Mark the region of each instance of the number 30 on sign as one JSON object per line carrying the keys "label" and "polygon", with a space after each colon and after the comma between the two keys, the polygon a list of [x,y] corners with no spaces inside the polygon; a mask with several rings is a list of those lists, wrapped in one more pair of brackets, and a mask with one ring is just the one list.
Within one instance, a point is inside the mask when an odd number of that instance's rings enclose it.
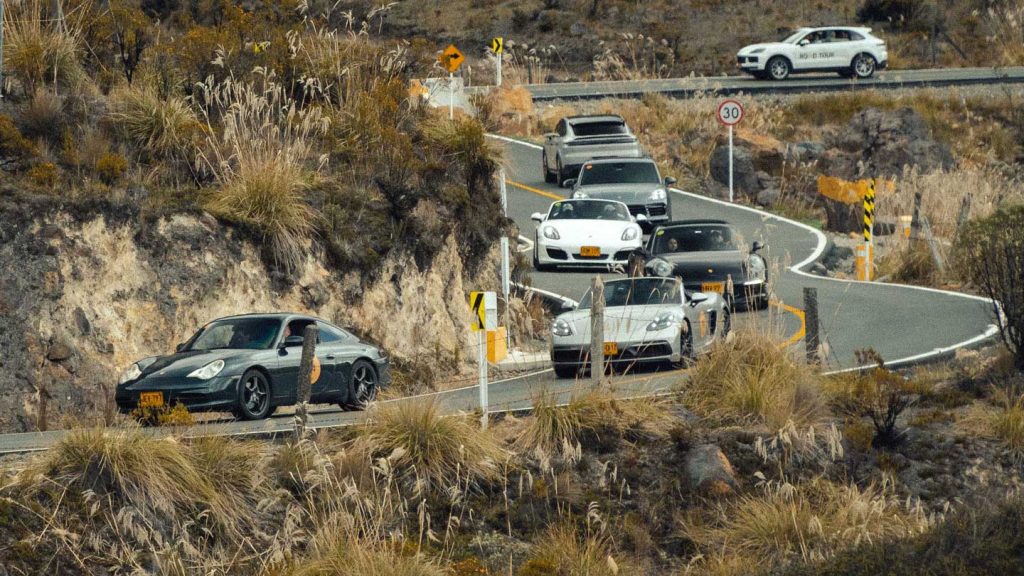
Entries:
{"label": "number 30 on sign", "polygon": [[727,126],[732,126],[737,124],[742,120],[744,113],[742,105],[738,102],[734,100],[724,100],[719,106],[717,110],[717,118],[719,122]]}

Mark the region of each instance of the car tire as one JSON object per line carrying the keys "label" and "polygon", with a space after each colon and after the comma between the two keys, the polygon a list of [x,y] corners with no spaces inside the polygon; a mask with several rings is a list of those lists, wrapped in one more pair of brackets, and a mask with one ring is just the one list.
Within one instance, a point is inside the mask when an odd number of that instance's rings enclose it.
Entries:
{"label": "car tire", "polygon": [[350,381],[352,396],[349,402],[340,405],[343,410],[354,411],[366,410],[376,399],[379,388],[379,381],[376,369],[371,362],[361,359],[353,363]]}
{"label": "car tire", "polygon": [[694,359],[694,351],[692,331],[688,320],[685,320],[680,335],[680,360],[675,367],[680,368],[685,368],[692,364]]}
{"label": "car tire", "polygon": [[544,183],[555,183],[557,179],[555,174],[550,171],[548,167],[548,160],[546,155],[546,151],[542,151],[542,167],[544,179]]}
{"label": "car tire", "polygon": [[568,175],[566,174],[563,166],[560,157],[556,157],[556,179],[557,185],[561,188],[565,188],[565,182],[568,178]]}
{"label": "car tire", "polygon": [[867,79],[873,76],[877,68],[877,63],[874,57],[869,54],[862,53],[857,55],[854,59],[851,65],[851,71],[854,76],[859,79]]}
{"label": "car tire", "polygon": [[765,70],[767,75],[771,80],[780,81],[785,80],[791,74],[791,64],[784,56],[774,56],[767,62]]}
{"label": "car tire", "polygon": [[722,326],[720,336],[723,340],[731,332],[732,326],[732,315],[730,311],[725,307],[723,310],[722,322]]}
{"label": "car tire", "polygon": [[244,373],[239,381],[238,390],[238,402],[235,412],[236,417],[243,420],[258,420],[267,418],[273,410],[272,401],[272,385],[268,376],[260,370],[250,369]]}
{"label": "car tire", "polygon": [[574,379],[579,374],[579,370],[575,367],[571,366],[566,366],[554,365],[554,371],[557,378],[562,379]]}

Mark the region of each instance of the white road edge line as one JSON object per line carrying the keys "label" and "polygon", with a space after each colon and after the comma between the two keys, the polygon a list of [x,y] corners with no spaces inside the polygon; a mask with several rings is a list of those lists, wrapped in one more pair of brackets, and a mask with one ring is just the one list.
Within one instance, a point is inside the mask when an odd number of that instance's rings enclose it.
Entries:
{"label": "white road edge line", "polygon": [[[801,269],[811,264],[820,258],[828,244],[828,240],[824,233],[806,224],[758,209],[688,192],[674,188],[670,188],[674,193],[700,200],[747,211],[756,214],[762,218],[772,219],[804,229],[816,237],[818,243],[813,253],[802,261],[789,267],[790,271],[799,275],[820,280],[825,280],[847,284],[879,284],[874,282],[843,279],[815,275]],[[992,338],[1000,331],[996,324],[991,324],[984,333],[948,347],[940,348],[924,353],[887,361],[891,365],[915,363],[953,352],[959,349],[971,346]],[[942,294],[984,302],[998,309],[998,305],[988,298],[953,291],[902,284],[884,284],[893,287]],[[539,150],[544,149],[540,145],[499,135],[488,134],[488,136],[504,142],[520,145]],[[871,368],[870,364],[825,373],[826,375],[857,371]]]}

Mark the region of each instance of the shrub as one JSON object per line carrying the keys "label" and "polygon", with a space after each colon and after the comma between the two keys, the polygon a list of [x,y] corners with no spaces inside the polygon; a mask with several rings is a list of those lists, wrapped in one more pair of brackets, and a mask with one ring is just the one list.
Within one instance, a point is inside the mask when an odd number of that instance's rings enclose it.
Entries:
{"label": "shrub", "polygon": [[996,320],[1004,344],[1014,355],[1016,368],[1024,371],[1024,284],[1021,279],[1024,268],[1024,203],[999,209],[990,216],[969,222],[957,239],[954,253],[957,267],[966,280],[980,287],[983,293],[1001,306],[994,304]]}
{"label": "shrub", "polygon": [[763,424],[777,430],[790,421],[800,426],[819,421],[824,413],[824,407],[817,390],[817,382],[807,366],[794,361],[771,336],[754,330],[736,330],[733,337],[717,344],[695,364],[688,380],[681,390],[685,402],[702,415],[729,422]]}
{"label": "shrub", "polygon": [[518,576],[579,575],[596,576],[616,576],[620,569],[611,554],[611,540],[599,531],[590,529],[583,531],[571,525],[560,524],[551,526],[538,540],[533,546],[530,556],[518,572]]}
{"label": "shrub", "polygon": [[882,359],[875,351],[869,349],[857,351],[858,364],[876,364],[862,374],[849,374],[834,376],[824,380],[826,393],[832,406],[839,412],[850,417],[869,417],[875,429],[872,445],[877,448],[893,446],[901,440],[904,432],[897,428],[897,420],[901,414],[915,402],[916,395],[921,391],[919,386],[901,375],[886,368]]}
{"label": "shrub", "polygon": [[59,143],[67,124],[64,99],[50,91],[41,89],[35,92],[29,102],[20,112],[19,121],[22,131],[28,138],[43,138],[52,143]]}
{"label": "shrub", "polygon": [[58,169],[56,165],[50,162],[42,162],[34,166],[27,171],[27,175],[31,182],[37,186],[53,190],[56,185],[58,178]]}
{"label": "shrub", "polygon": [[1024,461],[1024,394],[1020,394],[1015,390],[998,388],[994,397],[997,404],[997,410],[987,418],[987,427],[991,435],[999,440],[1015,459]]}
{"label": "shrub", "polygon": [[356,443],[376,458],[389,457],[397,474],[419,491],[445,490],[452,487],[472,485],[496,478],[500,462],[504,461],[505,454],[491,433],[480,431],[475,421],[463,416],[443,416],[435,402],[428,401],[380,403],[370,415]]}
{"label": "shrub", "polygon": [[80,60],[81,41],[77,30],[72,24],[61,28],[50,24],[50,20],[44,16],[44,3],[39,0],[28,0],[5,14],[5,42],[3,55],[5,72],[13,75],[21,83],[24,93],[33,94],[42,85],[55,82],[64,87],[75,87],[84,76]]}
{"label": "shrub", "polygon": [[13,163],[20,162],[35,156],[37,152],[35,144],[23,135],[10,117],[5,114],[0,114],[0,161],[4,162],[5,168]]}
{"label": "shrub", "polygon": [[140,149],[141,156],[156,159],[184,159],[186,155],[192,152],[196,139],[203,131],[194,110],[180,97],[160,98],[155,91],[149,88],[132,88],[115,92],[111,97],[111,111],[108,116],[110,122],[125,141]]}
{"label": "shrub", "polygon": [[96,169],[101,181],[108,185],[112,185],[121,178],[128,167],[127,160],[120,154],[109,152],[99,159],[96,165]]}

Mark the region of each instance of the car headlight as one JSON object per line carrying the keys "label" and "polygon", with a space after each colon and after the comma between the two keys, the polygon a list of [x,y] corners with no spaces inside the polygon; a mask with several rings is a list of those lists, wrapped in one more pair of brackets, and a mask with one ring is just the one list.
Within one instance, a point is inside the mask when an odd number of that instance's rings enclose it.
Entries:
{"label": "car headlight", "polygon": [[560,318],[555,320],[552,326],[552,335],[563,337],[573,335],[573,330],[572,325],[566,320]]}
{"label": "car headlight", "polygon": [[682,318],[678,313],[667,312],[660,315],[646,326],[648,331],[658,331],[667,329],[674,324],[678,324],[682,322]]}
{"label": "car headlight", "polygon": [[196,378],[202,380],[208,380],[218,375],[223,369],[226,363],[222,360],[215,360],[196,370],[190,373],[187,377],[192,378]]}
{"label": "car headlight", "polygon": [[635,227],[630,227],[625,229],[621,237],[621,241],[630,241],[636,239],[638,236],[638,231]]}
{"label": "car headlight", "polygon": [[650,199],[655,200],[664,200],[666,197],[666,191],[663,189],[657,189],[652,192]]}
{"label": "car headlight", "polygon": [[765,48],[757,48],[750,51],[749,54],[756,54],[763,53],[765,50]]}
{"label": "car headlight", "polygon": [[671,277],[673,269],[671,264],[664,260],[657,259],[648,264],[648,266],[654,273],[656,276],[663,277]]}
{"label": "car headlight", "polygon": [[584,199],[589,198],[587,194],[581,191],[577,191],[573,193],[572,198],[577,199]]}
{"label": "car headlight", "polygon": [[747,267],[748,273],[748,280],[753,283],[764,282],[766,278],[766,265],[763,259],[759,256],[751,254],[748,259]]}
{"label": "car headlight", "polygon": [[139,363],[134,363],[124,371],[119,377],[118,384],[121,385],[136,379],[140,376],[142,371],[138,364]]}
{"label": "car headlight", "polygon": [[542,230],[543,234],[546,238],[556,240],[560,239],[560,236],[557,230],[554,226],[545,226]]}

